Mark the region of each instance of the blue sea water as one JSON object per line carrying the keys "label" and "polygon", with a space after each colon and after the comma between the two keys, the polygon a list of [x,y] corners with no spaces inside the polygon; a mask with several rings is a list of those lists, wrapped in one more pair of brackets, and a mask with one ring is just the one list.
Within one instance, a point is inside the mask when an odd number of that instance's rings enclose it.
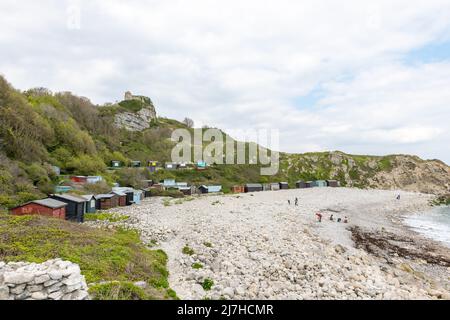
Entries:
{"label": "blue sea water", "polygon": [[450,247],[450,206],[443,206],[439,207],[435,207],[429,211],[406,217],[405,220],[406,223],[409,227],[427,237],[440,242],[449,247]]}

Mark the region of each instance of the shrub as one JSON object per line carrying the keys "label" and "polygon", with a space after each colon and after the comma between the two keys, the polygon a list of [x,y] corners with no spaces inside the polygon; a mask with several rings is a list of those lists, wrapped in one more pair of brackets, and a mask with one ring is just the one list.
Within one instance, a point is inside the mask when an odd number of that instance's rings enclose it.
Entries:
{"label": "shrub", "polygon": [[202,284],[201,284],[204,290],[207,291],[211,290],[211,289],[214,284],[213,280],[207,278],[205,279],[204,280]]}
{"label": "shrub", "polygon": [[115,281],[103,284],[98,284],[94,285],[89,288],[89,292],[93,300],[151,300],[151,297],[145,293],[144,289],[138,287],[130,282],[126,282]]}
{"label": "shrub", "polygon": [[203,267],[204,266],[200,263],[193,263],[192,266],[193,269],[202,269]]}
{"label": "shrub", "polygon": [[182,250],[182,253],[188,255],[193,255],[195,253],[193,249],[186,245]]}

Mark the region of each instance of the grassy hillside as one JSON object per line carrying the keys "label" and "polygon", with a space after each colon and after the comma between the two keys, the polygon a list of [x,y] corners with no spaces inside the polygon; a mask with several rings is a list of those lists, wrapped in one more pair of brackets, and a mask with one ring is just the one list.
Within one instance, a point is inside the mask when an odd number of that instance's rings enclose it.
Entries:
{"label": "grassy hillside", "polygon": [[[83,275],[85,275],[87,283],[98,283],[91,288],[92,292],[99,299],[118,299],[122,298],[139,299],[152,299],[167,298],[174,295],[168,284],[168,272],[166,268],[167,258],[164,252],[148,250],[140,241],[137,232],[119,229],[114,231],[97,229],[61,220],[39,216],[15,216],[0,214],[0,261],[26,261],[40,263],[50,259],[61,258],[79,264]],[[138,281],[146,281],[149,285],[148,290],[144,291],[136,287],[132,283]],[[111,283],[99,283],[106,281],[115,281]]]}
{"label": "grassy hillside", "polygon": [[132,132],[114,127],[114,115],[118,112],[139,110],[143,104],[138,100],[126,101],[113,106],[95,106],[87,99],[66,92],[54,94],[43,88],[37,88],[22,92],[16,90],[0,76],[0,210],[12,207],[23,202],[42,197],[52,191],[65,178],[54,174],[52,166],[60,167],[63,175],[102,175],[107,181],[100,185],[92,186],[85,192],[94,193],[106,192],[113,182],[138,187],[143,179],[157,179],[170,178],[193,183],[223,183],[225,192],[234,184],[250,182],[288,181],[292,187],[296,180],[337,179],[343,186],[388,188],[395,187],[427,192],[448,193],[450,182],[450,168],[440,161],[425,161],[413,156],[389,156],[383,157],[348,155],[341,152],[332,152],[297,154],[281,154],[280,172],[274,177],[260,176],[260,165],[219,165],[211,167],[204,171],[174,171],[151,174],[145,169],[108,170],[111,160],[120,160],[126,165],[132,160],[139,160],[145,165],[149,160],[170,161],[171,150],[174,144],[170,139],[173,130],[179,128],[189,129],[182,123],[172,119],[158,118],[152,121],[150,128],[139,132]]}

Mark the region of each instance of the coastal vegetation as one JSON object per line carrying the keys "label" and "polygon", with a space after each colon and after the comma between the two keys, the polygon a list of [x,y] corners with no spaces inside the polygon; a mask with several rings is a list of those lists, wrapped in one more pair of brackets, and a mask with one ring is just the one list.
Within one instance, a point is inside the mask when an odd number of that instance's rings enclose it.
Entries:
{"label": "coastal vegetation", "polygon": [[[78,264],[87,282],[95,284],[91,289],[93,294],[99,299],[135,299],[164,298],[168,293],[169,286],[168,282],[167,257],[162,250],[149,250],[142,244],[136,231],[117,228],[113,230],[98,229],[57,219],[35,216],[15,216],[0,214],[0,261],[8,262],[15,261],[25,261],[41,263],[50,259],[61,258]],[[142,290],[134,287],[133,282],[143,281],[148,284],[148,289]]]}
{"label": "coastal vegetation", "polygon": [[[388,156],[350,155],[339,151],[298,154],[280,153],[280,171],[274,176],[260,176],[261,164],[224,165],[212,164],[204,170],[159,170],[153,173],[145,168],[129,168],[130,161],[139,160],[144,167],[150,159],[162,163],[171,160],[171,150],[175,143],[170,138],[173,130],[181,128],[192,130],[192,121],[180,121],[159,117],[151,120],[149,128],[141,131],[130,131],[114,126],[114,115],[123,112],[137,112],[145,105],[153,103],[145,97],[102,106],[95,105],[86,98],[77,96],[69,92],[54,93],[44,88],[36,88],[21,92],[13,88],[4,78],[0,77],[0,211],[5,211],[22,203],[44,197],[55,190],[58,185],[70,185],[69,175],[102,175],[103,182],[83,187],[75,192],[90,194],[108,192],[113,183],[138,188],[146,187],[142,180],[154,180],[173,179],[194,184],[222,185],[223,192],[229,193],[233,185],[249,183],[265,183],[287,181],[292,189],[297,180],[313,180],[336,179],[343,186],[362,188],[400,188],[412,185],[411,189],[424,192],[443,192],[450,168],[438,160],[425,161],[413,156],[394,155]],[[153,195],[180,198],[184,196],[178,191],[154,191]],[[112,160],[121,161],[122,168],[110,168]],[[248,142],[244,149],[250,149]]]}

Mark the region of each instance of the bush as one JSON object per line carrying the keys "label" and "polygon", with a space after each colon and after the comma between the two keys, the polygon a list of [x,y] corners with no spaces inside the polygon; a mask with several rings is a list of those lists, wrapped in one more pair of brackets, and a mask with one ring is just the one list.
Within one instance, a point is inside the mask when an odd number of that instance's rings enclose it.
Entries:
{"label": "bush", "polygon": [[214,284],[213,280],[206,278],[208,279],[204,279],[203,283],[201,284],[204,290],[207,291],[211,290],[211,289]]}
{"label": "bush", "polygon": [[193,249],[190,248],[190,247],[186,245],[182,250],[182,253],[188,255],[193,255],[195,253]]}
{"label": "bush", "polygon": [[82,155],[78,157],[73,157],[67,164],[67,168],[68,170],[80,175],[95,175],[100,173],[106,170],[106,166],[103,161],[103,160],[96,156]]}
{"label": "bush", "polygon": [[93,300],[149,300],[152,298],[146,294],[144,290],[130,282],[113,281],[108,283],[102,284],[98,284],[94,285],[89,288],[89,292]]}

